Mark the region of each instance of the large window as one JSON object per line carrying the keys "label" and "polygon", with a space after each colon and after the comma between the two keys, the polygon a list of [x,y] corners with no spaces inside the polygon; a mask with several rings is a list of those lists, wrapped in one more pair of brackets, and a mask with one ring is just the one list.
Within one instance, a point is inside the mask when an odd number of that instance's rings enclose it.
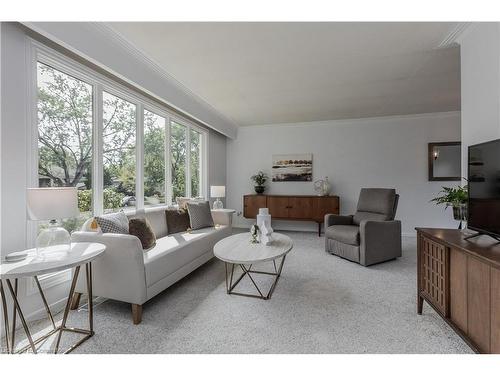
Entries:
{"label": "large window", "polygon": [[207,191],[206,182],[205,155],[208,132],[188,120],[172,112],[166,107],[152,101],[139,93],[89,69],[38,43],[33,41],[33,62],[36,69],[37,115],[32,122],[37,124],[37,149],[33,151],[32,160],[37,161],[38,167],[30,186],[73,186],[78,188],[78,203],[81,214],[78,218],[65,220],[63,224],[70,232],[80,227],[83,221],[92,216],[123,209],[128,210],[150,206],[175,203],[175,198],[182,196],[191,197],[205,196]]}
{"label": "large window", "polygon": [[135,206],[136,198],[136,105],[106,92],[103,92],[103,203],[105,212],[115,211],[123,207]]}
{"label": "large window", "polygon": [[[63,226],[70,231],[80,226],[84,220],[91,216],[92,200],[92,161],[93,91],[91,85],[42,63],[37,63],[38,115],[38,183],[39,187],[78,187],[78,204],[81,215],[77,218],[63,220]],[[46,223],[40,223],[39,229],[43,227]]]}
{"label": "large window", "polygon": [[166,153],[165,147],[166,133],[166,119],[163,117],[152,112],[145,110],[144,113],[144,206],[156,205],[165,203],[166,181],[165,175],[166,175],[165,163]]}

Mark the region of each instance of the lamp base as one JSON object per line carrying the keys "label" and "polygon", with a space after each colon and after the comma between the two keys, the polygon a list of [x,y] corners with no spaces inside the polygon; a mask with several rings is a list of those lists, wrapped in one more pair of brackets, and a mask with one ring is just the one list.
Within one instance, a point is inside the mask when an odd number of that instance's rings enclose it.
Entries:
{"label": "lamp base", "polygon": [[221,200],[219,199],[221,198],[217,198],[215,202],[214,200],[213,207],[214,210],[220,209],[223,209],[223,204]]}
{"label": "lamp base", "polygon": [[51,252],[69,252],[71,248],[71,238],[69,232],[58,224],[57,220],[51,220],[49,227],[42,230],[39,234],[36,241],[36,257],[42,257],[44,253]]}

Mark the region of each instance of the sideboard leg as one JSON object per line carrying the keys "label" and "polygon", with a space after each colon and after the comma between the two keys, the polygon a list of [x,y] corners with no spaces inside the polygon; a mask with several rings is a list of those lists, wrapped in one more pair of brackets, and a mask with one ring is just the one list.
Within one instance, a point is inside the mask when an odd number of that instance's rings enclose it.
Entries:
{"label": "sideboard leg", "polygon": [[318,236],[321,237],[321,222],[318,222]]}
{"label": "sideboard leg", "polygon": [[423,306],[423,301],[424,301],[422,297],[420,296],[418,296],[417,299],[417,312],[420,316],[422,314]]}

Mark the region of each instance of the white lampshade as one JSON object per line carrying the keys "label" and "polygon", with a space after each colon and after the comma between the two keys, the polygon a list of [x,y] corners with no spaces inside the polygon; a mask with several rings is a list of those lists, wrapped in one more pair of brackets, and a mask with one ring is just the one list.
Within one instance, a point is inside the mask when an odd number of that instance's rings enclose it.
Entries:
{"label": "white lampshade", "polygon": [[34,221],[43,220],[49,220],[75,217],[79,215],[77,195],[77,189],[73,187],[62,187],[60,188],[29,188],[27,192],[27,205],[29,218]]}
{"label": "white lampshade", "polygon": [[210,193],[211,197],[214,198],[221,198],[225,197],[225,186],[211,186]]}

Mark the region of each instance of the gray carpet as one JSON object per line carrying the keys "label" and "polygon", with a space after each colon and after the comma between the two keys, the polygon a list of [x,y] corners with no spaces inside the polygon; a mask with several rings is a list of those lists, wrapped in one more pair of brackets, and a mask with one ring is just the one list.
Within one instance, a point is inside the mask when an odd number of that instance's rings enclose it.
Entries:
{"label": "gray carpet", "polygon": [[[132,325],[129,304],[108,300],[95,308],[95,336],[77,349],[74,353],[473,353],[470,349],[438,315],[426,304],[422,316],[416,315],[416,238],[404,239],[404,254],[400,259],[366,268],[324,252],[324,237],[319,238],[313,233],[286,232],[295,242],[294,248],[287,257],[282,276],[271,299],[267,301],[237,296],[226,296],[223,264],[215,258],[144,305],[143,322],[136,326]],[[69,325],[86,326],[86,312],[72,312]],[[69,335],[62,342],[63,349],[76,337]],[[258,281],[264,285],[272,280],[259,277]],[[247,283],[239,289],[252,291]]]}

